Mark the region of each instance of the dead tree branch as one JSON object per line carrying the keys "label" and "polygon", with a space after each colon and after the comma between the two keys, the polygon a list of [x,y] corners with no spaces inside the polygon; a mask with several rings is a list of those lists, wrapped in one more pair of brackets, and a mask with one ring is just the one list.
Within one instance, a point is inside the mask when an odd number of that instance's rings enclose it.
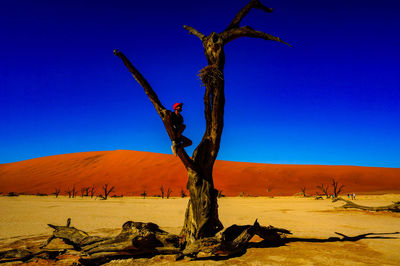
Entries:
{"label": "dead tree branch", "polygon": [[205,35],[201,33],[192,27],[184,25],[183,28],[189,31],[189,35],[190,34],[197,36],[202,42],[205,37]]}
{"label": "dead tree branch", "polygon": [[252,8],[260,9],[264,11],[269,13],[273,11],[272,8],[269,8],[263,5],[260,1],[256,0],[251,0],[250,2],[239,11],[225,30],[225,31],[229,30],[233,28],[237,28],[244,17],[249,13]]}
{"label": "dead tree branch", "polygon": [[333,199],[333,202],[340,201],[344,201],[346,204],[340,207],[346,209],[350,208],[363,210],[372,211],[383,211],[396,212],[400,212],[400,202],[393,202],[393,204],[385,206],[374,207],[359,205],[354,203],[354,202],[347,200],[344,199],[340,197]]}
{"label": "dead tree branch", "polygon": [[280,42],[286,45],[291,46],[291,45],[282,40],[278,37],[274,36],[270,34],[255,30],[252,28],[248,26],[244,26],[239,28],[234,28],[222,33],[221,35],[223,39],[225,45],[230,42],[236,39],[241,37],[245,37],[260,38],[266,40],[270,40]]}
{"label": "dead tree branch", "polygon": [[[172,142],[175,138],[175,134],[172,128],[171,118],[172,112],[166,109],[161,103],[157,95],[152,88],[148,82],[138,70],[137,70],[123,53],[117,50],[114,50],[114,54],[120,58],[131,73],[135,79],[143,88],[146,94],[152,103],[163,122],[166,130]],[[192,160],[185,151],[182,147],[178,146],[177,149],[177,154],[186,168],[194,169],[196,168]]]}

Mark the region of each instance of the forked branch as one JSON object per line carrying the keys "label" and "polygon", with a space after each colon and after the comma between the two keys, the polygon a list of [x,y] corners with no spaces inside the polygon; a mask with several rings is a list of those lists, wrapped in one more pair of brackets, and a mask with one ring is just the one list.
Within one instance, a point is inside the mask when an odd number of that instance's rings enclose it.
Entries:
{"label": "forked branch", "polygon": [[190,34],[197,36],[202,42],[205,37],[205,35],[201,33],[192,27],[185,25],[182,27],[189,31],[189,35]]}
{"label": "forked branch", "polygon": [[278,37],[259,31],[255,30],[248,26],[244,26],[239,28],[234,28],[223,32],[221,35],[223,39],[224,43],[224,45],[230,42],[231,41],[241,37],[245,37],[260,38],[266,40],[270,40],[280,42],[289,46],[291,46],[291,45],[285,42]]}
{"label": "forked branch", "polygon": [[238,12],[232,21],[225,30],[225,31],[229,30],[233,28],[237,28],[239,25],[241,21],[249,12],[252,8],[260,9],[266,12],[272,12],[272,8],[269,8],[265,6],[258,0],[251,0],[249,3]]}

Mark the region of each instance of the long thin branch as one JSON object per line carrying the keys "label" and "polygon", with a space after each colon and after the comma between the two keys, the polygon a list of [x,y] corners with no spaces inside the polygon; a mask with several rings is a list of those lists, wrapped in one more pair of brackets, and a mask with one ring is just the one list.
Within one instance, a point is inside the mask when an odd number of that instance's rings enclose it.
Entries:
{"label": "long thin branch", "polygon": [[239,27],[239,25],[241,21],[249,12],[252,8],[255,8],[260,9],[266,12],[272,12],[272,8],[269,8],[265,6],[258,0],[252,0],[238,12],[232,21],[225,30],[225,31],[230,30],[230,29]]}
{"label": "long thin branch", "polygon": [[221,34],[224,41],[224,45],[230,42],[231,41],[241,37],[245,37],[260,38],[266,40],[278,41],[289,46],[291,46],[291,45],[283,41],[278,37],[259,31],[257,31],[248,26],[243,26],[245,27],[235,28],[231,29],[227,31],[225,31]]}
{"label": "long thin branch", "polygon": [[127,68],[132,74],[136,81],[142,86],[150,100],[153,104],[157,112],[160,116],[162,120],[165,115],[166,109],[161,103],[157,95],[151,87],[147,80],[143,77],[143,76],[132,64],[123,53],[117,50],[114,50],[114,54],[120,58],[123,62]]}
{"label": "long thin branch", "polygon": [[[114,54],[120,58],[123,62],[127,68],[132,74],[136,81],[142,86],[150,100],[153,104],[157,112],[161,118],[164,124],[166,130],[171,140],[175,140],[175,134],[172,128],[171,119],[171,111],[167,110],[161,103],[157,95],[151,87],[147,80],[143,76],[132,64],[124,54],[118,50],[114,50]],[[193,162],[186,152],[182,147],[177,147],[177,154],[183,163],[186,168],[193,168],[195,167]]]}
{"label": "long thin branch", "polygon": [[203,41],[203,40],[206,36],[198,31],[192,27],[185,25],[182,27],[189,31],[189,33],[196,36],[202,41]]}

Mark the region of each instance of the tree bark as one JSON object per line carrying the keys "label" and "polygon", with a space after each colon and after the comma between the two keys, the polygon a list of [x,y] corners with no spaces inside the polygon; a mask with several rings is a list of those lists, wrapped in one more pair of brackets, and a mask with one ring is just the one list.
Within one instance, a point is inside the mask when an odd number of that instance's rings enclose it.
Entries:
{"label": "tree bark", "polygon": [[[48,225],[55,230],[53,234],[44,245],[37,247],[30,244],[28,249],[23,242],[21,248],[0,250],[0,263],[5,262],[22,261],[24,262],[41,258],[51,260],[60,260],[62,255],[73,255],[82,265],[100,265],[114,259],[149,257],[165,254],[174,254],[176,259],[181,259],[186,256],[191,258],[218,257],[222,257],[232,256],[244,253],[248,247],[248,243],[254,235],[259,235],[266,243],[274,245],[279,244],[285,239],[287,234],[291,234],[288,230],[277,228],[270,226],[260,226],[257,221],[252,225],[242,225],[244,226],[233,225],[217,236],[202,238],[194,241],[183,250],[182,243],[177,235],[171,234],[160,229],[159,226],[153,223],[146,223],[129,221],[124,224],[120,233],[114,237],[103,237],[91,236],[87,233],[74,227],[70,227],[70,219],[68,219],[67,226]],[[61,239],[64,241],[60,244],[52,243],[52,247],[48,249],[47,246],[53,239]],[[65,247],[66,243],[70,247]]]}

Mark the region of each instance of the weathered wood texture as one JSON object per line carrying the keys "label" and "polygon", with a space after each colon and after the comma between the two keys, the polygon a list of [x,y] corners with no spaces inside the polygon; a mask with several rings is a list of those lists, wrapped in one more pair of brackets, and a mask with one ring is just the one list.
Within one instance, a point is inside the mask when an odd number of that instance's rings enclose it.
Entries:
{"label": "weathered wood texture", "polygon": [[343,199],[344,198],[339,197],[334,199],[333,198],[333,202],[339,201],[343,201],[347,203],[340,207],[343,208],[348,209],[348,208],[364,210],[371,211],[383,211],[396,212],[400,212],[400,202],[395,202],[391,205],[374,207],[366,206],[359,205],[351,201]]}
{"label": "weathered wood texture", "polygon": [[254,235],[258,235],[267,242],[271,244],[280,244],[290,232],[285,229],[276,228],[271,226],[260,226],[257,221],[252,225],[248,225],[242,226],[234,225],[228,228],[224,231],[216,236],[204,238],[196,240],[188,245],[183,246],[182,238],[176,235],[161,230],[158,225],[151,223],[134,222],[129,221],[124,224],[120,233],[114,237],[105,237],[91,236],[85,232],[76,228],[70,226],[70,219],[68,219],[67,226],[48,225],[55,230],[53,234],[39,250],[16,249],[4,251],[0,251],[0,262],[21,261],[26,261],[40,258],[45,259],[55,259],[59,256],[67,252],[64,244],[57,248],[47,249],[53,240],[60,239],[72,249],[76,251],[74,254],[79,262],[85,265],[100,265],[114,259],[149,257],[162,254],[175,254],[177,259],[188,257],[192,259],[208,257],[212,258],[221,256],[226,257],[233,256],[244,253],[248,246],[248,243]]}

